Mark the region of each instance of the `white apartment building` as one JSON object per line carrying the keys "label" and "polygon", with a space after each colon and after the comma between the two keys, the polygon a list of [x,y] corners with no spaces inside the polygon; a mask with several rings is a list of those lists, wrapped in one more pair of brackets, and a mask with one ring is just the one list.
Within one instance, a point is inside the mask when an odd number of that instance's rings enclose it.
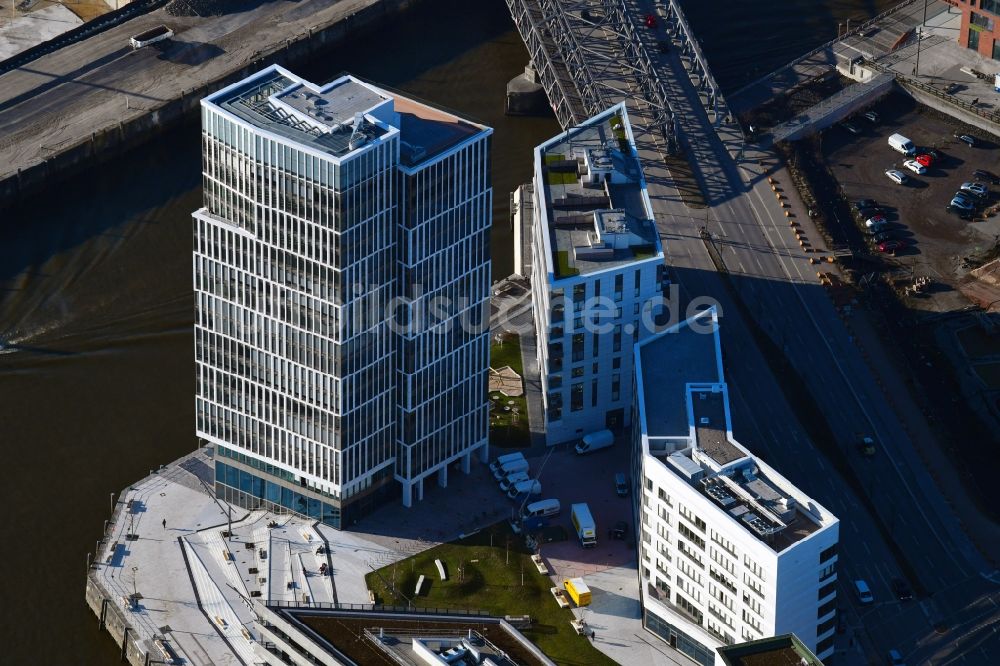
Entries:
{"label": "white apartment building", "polygon": [[630,422],[632,395],[633,345],[653,334],[653,319],[663,310],[659,299],[667,285],[663,254],[625,106],[621,103],[535,148],[531,216],[518,215],[518,219],[530,219],[531,257],[518,260],[518,266],[529,266],[547,439],[549,446],[581,437],[589,432],[606,428],[619,431]]}
{"label": "white apartment building", "polygon": [[433,476],[445,486],[449,464],[458,460],[468,473],[473,451],[488,456],[487,372],[489,361],[488,305],[490,277],[489,235],[491,222],[490,128],[346,75],[319,87],[275,65],[202,100],[205,207],[195,213],[194,285],[196,293],[197,435],[216,447],[216,492],[227,500],[245,506],[289,509],[340,528],[401,490],[404,505],[422,497],[424,480]]}
{"label": "white apartment building", "polygon": [[645,628],[702,665],[722,665],[718,647],[792,632],[821,659],[832,655],[836,620],[836,571],[839,522],[831,513],[734,440],[716,316],[714,307],[636,346],[634,437],[637,512],[640,588]]}

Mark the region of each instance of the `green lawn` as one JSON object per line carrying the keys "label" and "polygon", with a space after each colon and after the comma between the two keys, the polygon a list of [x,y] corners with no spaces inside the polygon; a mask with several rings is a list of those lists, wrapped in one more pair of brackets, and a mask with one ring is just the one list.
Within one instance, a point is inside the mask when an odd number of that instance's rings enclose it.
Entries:
{"label": "green lawn", "polygon": [[556,277],[558,278],[569,277],[579,275],[579,270],[574,267],[570,266],[569,259],[569,255],[568,251],[556,251]]}
{"label": "green lawn", "polygon": [[[568,623],[574,618],[569,610],[559,608],[549,591],[552,583],[549,578],[538,573],[521,538],[513,535],[506,523],[499,523],[465,539],[441,545],[398,563],[368,574],[366,581],[379,603],[406,605],[408,596],[416,607],[478,609],[497,615],[531,615],[534,624],[522,632],[534,642],[555,662],[572,666],[611,665],[616,663],[596,650],[588,640],[576,634]],[[434,559],[441,559],[445,565],[449,580],[440,582]],[[420,574],[425,576],[424,592],[417,598],[412,595]],[[392,594],[393,585],[402,594]]]}
{"label": "green lawn", "polygon": [[504,335],[502,343],[497,343],[494,337],[491,342],[490,365],[493,368],[498,370],[505,366],[511,367],[514,371],[523,376],[523,366],[519,338],[516,334],[508,333]]}

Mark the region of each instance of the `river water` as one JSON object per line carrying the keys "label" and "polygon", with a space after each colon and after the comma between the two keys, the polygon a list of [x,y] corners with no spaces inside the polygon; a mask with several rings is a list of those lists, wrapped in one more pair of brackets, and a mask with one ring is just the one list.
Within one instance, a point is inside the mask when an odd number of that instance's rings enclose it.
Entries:
{"label": "river water", "polygon": [[[82,601],[86,559],[111,511],[109,495],[196,446],[194,424],[190,213],[201,204],[198,126],[191,124],[152,138],[148,145],[52,188],[47,194],[0,213],[0,339],[10,344],[0,355],[0,444],[6,457],[7,481],[3,484],[5,601],[0,607],[4,664],[117,664],[117,650]],[[507,198],[514,186],[530,178],[531,148],[559,130],[553,118],[508,118],[503,115],[505,84],[525,66],[527,56],[501,0],[428,0],[424,5],[390,21],[377,35],[343,45],[294,70],[319,83],[344,70],[465,113],[494,127],[494,277],[510,273],[512,257]],[[836,35],[838,21],[866,17],[884,9],[886,2],[801,0],[760,2],[687,3],[689,16],[722,87],[732,89]]]}

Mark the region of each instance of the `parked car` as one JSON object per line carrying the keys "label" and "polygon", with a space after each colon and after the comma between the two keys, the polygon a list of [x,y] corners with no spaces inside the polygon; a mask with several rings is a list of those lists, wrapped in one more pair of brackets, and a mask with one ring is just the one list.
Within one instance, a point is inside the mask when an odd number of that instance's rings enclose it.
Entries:
{"label": "parked car", "polygon": [[867,457],[873,456],[876,452],[875,440],[869,436],[863,436],[858,442],[858,449],[861,454]]}
{"label": "parked car", "polygon": [[858,579],[853,582],[855,593],[860,603],[865,605],[874,603],[874,597],[866,581],[862,579]]}
{"label": "parked car", "polygon": [[884,215],[880,214],[876,214],[866,220],[865,223],[866,228],[871,229],[878,227],[885,226],[888,222]]}
{"label": "parked car", "polygon": [[880,243],[892,240],[896,237],[894,232],[890,230],[883,230],[878,232],[873,235],[873,241],[876,243]]}
{"label": "parked car", "polygon": [[907,160],[904,162],[904,166],[911,171],[919,175],[922,175],[926,173],[926,167],[918,161],[914,159],[915,160]]}
{"label": "parked car", "polygon": [[974,178],[978,180],[983,180],[995,185],[1000,184],[1000,176],[997,175],[989,171],[982,169],[976,169],[973,174]]}
{"label": "parked car", "polygon": [[976,182],[965,182],[960,187],[961,190],[970,193],[980,199],[988,197],[989,191],[982,183]]}
{"label": "parked car", "polygon": [[926,153],[918,154],[915,161],[925,167],[930,167],[934,162],[934,158],[930,154]]}
{"label": "parked car", "polygon": [[967,134],[955,132],[954,136],[961,141],[971,147],[976,147],[977,143],[976,139],[972,136]]}
{"label": "parked car", "polygon": [[950,203],[952,207],[969,212],[974,211],[975,209],[975,202],[970,198],[966,196],[962,196],[961,193],[957,193],[953,198]]}
{"label": "parked car", "polygon": [[873,199],[862,199],[854,202],[853,206],[855,210],[870,209],[868,208],[881,209],[877,201]]}
{"label": "parked car", "polygon": [[913,593],[908,583],[904,579],[898,578],[894,578],[891,582],[892,589],[897,598],[901,601],[908,601],[913,599]]}
{"label": "parked car", "polygon": [[898,650],[894,649],[890,649],[887,656],[887,661],[890,666],[906,666],[901,654]]}
{"label": "parked car", "polygon": [[906,242],[898,239],[893,240],[888,240],[877,244],[878,251],[882,253],[893,253],[906,246]]}
{"label": "parked car", "polygon": [[867,219],[877,215],[885,216],[885,212],[882,208],[878,207],[872,208],[864,208],[857,211],[858,217],[862,219]]}
{"label": "parked car", "polygon": [[890,169],[885,171],[885,175],[891,180],[896,183],[901,185],[906,183],[908,181],[908,177],[902,172],[898,170],[894,169]]}
{"label": "parked car", "polygon": [[626,474],[620,472],[615,474],[615,486],[616,494],[620,497],[626,497],[629,493],[629,486],[627,480]]}
{"label": "parked car", "polygon": [[862,116],[873,123],[878,123],[880,119],[879,115],[873,110],[867,110]]}
{"label": "parked car", "polygon": [[844,129],[851,133],[855,135],[859,135],[862,133],[860,128],[852,122],[848,121],[844,121],[839,124],[844,128]]}
{"label": "parked car", "polygon": [[939,151],[934,149],[926,150],[925,154],[929,156],[934,162],[940,161],[942,156]]}
{"label": "parked car", "polygon": [[651,29],[656,28],[657,24],[657,20],[655,14],[647,14],[645,18],[645,23],[646,27]]}

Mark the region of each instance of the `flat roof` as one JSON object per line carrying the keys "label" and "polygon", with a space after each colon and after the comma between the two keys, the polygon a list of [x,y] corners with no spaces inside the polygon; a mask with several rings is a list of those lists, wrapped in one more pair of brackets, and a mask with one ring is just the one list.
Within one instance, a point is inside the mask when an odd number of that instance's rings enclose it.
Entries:
{"label": "flat roof", "polygon": [[483,132],[490,132],[489,128],[396,92],[391,92],[349,75],[344,75],[325,85],[318,86],[277,66],[272,66],[205,98],[204,103],[229,112],[253,126],[336,157],[341,158],[396,129],[400,132],[400,163],[411,168],[434,158],[467,139]]}
{"label": "flat roof", "polygon": [[[645,439],[645,453],[708,499],[723,513],[778,552],[823,527],[823,521],[801,504],[807,499],[793,486],[775,473],[733,438],[730,418],[728,389],[723,376],[718,320],[713,307],[636,346],[638,395],[642,402],[641,423]],[[811,499],[805,504],[816,505]]]}
{"label": "flat roof", "polygon": [[822,661],[793,634],[785,634],[758,640],[721,647],[716,649],[726,666],[823,666]]}
{"label": "flat roof", "polygon": [[554,273],[557,279],[604,270],[655,257],[663,257],[640,163],[636,154],[625,105],[618,105],[537,147],[535,161],[535,192],[542,200],[542,223],[546,225],[552,252],[566,253],[564,258],[553,257]]}

